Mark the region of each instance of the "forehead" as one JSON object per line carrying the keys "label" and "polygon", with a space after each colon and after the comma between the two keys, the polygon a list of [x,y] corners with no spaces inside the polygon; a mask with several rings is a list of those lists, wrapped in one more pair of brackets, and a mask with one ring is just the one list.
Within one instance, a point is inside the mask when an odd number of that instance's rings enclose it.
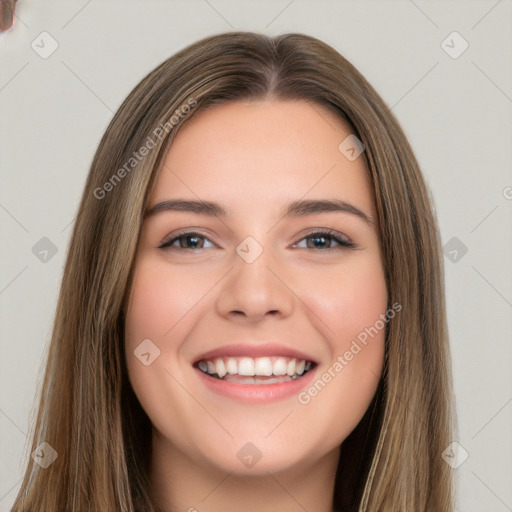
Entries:
{"label": "forehead", "polygon": [[152,193],[152,203],[167,200],[175,197],[216,201],[227,204],[229,212],[254,213],[256,209],[277,211],[282,204],[304,198],[330,198],[350,201],[371,214],[373,210],[371,185],[363,155],[351,161],[340,151],[339,146],[351,133],[349,126],[325,107],[304,101],[270,101],[246,102],[238,101],[219,106],[197,113],[178,132],[166,154]]}

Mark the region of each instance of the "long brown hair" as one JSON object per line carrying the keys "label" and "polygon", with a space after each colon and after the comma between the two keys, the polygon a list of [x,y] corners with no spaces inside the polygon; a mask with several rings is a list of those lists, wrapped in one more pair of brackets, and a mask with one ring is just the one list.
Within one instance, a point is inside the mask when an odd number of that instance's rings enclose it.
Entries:
{"label": "long brown hair", "polygon": [[[373,400],[362,421],[342,444],[332,507],[341,511],[400,512],[451,512],[454,506],[451,470],[442,457],[456,427],[445,307],[442,253],[433,202],[412,151],[394,115],[364,77],[334,49],[319,40],[299,33],[272,37],[243,31],[210,36],[178,52],[149,73],[126,98],[105,132],[94,157],[78,211],[64,271],[30,452],[46,441],[58,454],[57,459],[46,470],[28,456],[26,473],[12,512],[154,511],[149,492],[148,471],[151,454],[151,423],[134,395],[127,376],[124,348],[124,312],[132,278],[134,258],[146,203],[166,149],[181,126],[204,108],[240,99],[303,100],[328,107],[346,123],[365,146],[364,156],[373,187],[389,304],[400,303],[403,310],[387,325],[384,372]],[[137,156],[143,146],[150,147],[143,159]]]}

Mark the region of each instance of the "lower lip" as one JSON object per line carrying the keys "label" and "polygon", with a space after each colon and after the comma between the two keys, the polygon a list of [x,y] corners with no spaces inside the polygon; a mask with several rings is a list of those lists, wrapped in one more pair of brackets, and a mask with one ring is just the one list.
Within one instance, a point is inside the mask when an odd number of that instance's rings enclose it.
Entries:
{"label": "lower lip", "polygon": [[316,367],[307,372],[305,375],[297,379],[290,381],[272,384],[242,384],[231,381],[226,381],[210,377],[200,370],[194,369],[198,373],[200,378],[210,390],[220,395],[233,399],[245,402],[253,403],[272,402],[288,398],[297,394],[310,383],[316,370]]}

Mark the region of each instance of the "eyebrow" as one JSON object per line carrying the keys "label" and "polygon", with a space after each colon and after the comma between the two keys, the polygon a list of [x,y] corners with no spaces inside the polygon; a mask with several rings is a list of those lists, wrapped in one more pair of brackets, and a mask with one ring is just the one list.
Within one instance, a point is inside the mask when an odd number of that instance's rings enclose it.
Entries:
{"label": "eyebrow", "polygon": [[[319,200],[300,200],[289,203],[281,214],[281,218],[299,217],[330,212],[341,212],[351,214],[358,217],[364,221],[370,226],[374,224],[374,220],[372,216],[366,214],[358,208],[351,204],[345,201],[337,199],[323,199]],[[161,212],[174,211],[185,211],[195,213],[201,215],[225,217],[229,215],[228,209],[224,206],[215,202],[178,199],[173,199],[160,202],[151,207],[147,212],[145,217],[149,217]]]}

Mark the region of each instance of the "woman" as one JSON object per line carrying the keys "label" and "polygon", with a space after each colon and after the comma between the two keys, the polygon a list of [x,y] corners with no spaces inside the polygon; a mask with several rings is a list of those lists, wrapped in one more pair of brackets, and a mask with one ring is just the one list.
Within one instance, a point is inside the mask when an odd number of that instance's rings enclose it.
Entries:
{"label": "woman", "polygon": [[60,294],[30,460],[13,511],[83,511],[266,510],[447,512],[453,510],[451,469],[440,456],[452,440],[454,411],[439,235],[431,200],[414,155],[396,119],[364,77],[331,47],[316,39],[295,33],[274,37],[238,32],[208,37],[182,50],[155,69],[128,96],[109,125],[93,160],[74,228]]}

